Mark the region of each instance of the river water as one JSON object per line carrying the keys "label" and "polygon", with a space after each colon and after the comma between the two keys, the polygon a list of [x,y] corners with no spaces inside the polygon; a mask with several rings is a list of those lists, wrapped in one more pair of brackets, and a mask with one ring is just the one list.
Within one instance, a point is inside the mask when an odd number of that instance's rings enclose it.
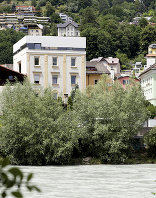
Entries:
{"label": "river water", "polygon": [[98,165],[64,166],[57,166],[33,167],[25,166],[21,167],[25,174],[32,172],[34,173],[34,178],[32,179],[32,183],[37,185],[42,191],[42,193],[35,192],[31,193],[26,191],[24,192],[25,198],[152,198],[156,197],[151,193],[156,191],[156,165],[152,164],[147,165]]}

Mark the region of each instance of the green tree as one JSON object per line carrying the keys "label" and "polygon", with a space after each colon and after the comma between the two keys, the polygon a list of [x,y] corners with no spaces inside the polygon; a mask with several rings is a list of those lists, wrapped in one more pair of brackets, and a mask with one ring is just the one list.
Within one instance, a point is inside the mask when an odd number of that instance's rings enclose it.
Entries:
{"label": "green tree", "polygon": [[148,24],[148,23],[147,19],[143,17],[143,18],[140,19],[139,23],[140,27],[145,28]]}
{"label": "green tree", "polygon": [[81,128],[81,136],[79,142],[80,146],[80,150],[83,156],[92,156],[101,158],[103,162],[116,163],[121,163],[130,156],[132,149],[132,143],[133,136],[137,134],[137,132],[147,118],[147,113],[146,108],[144,104],[144,97],[139,84],[137,84],[132,82],[131,86],[127,87],[126,92],[119,83],[112,84],[111,80],[107,76],[103,76],[102,79],[89,93],[76,95],[75,102],[73,105],[73,111],[77,112],[77,116],[79,121],[79,125]]}
{"label": "green tree", "polygon": [[19,32],[14,31],[16,30],[10,29],[6,29],[8,30],[1,30],[0,33],[0,64],[11,64],[13,59],[13,45],[24,36],[24,34]]}

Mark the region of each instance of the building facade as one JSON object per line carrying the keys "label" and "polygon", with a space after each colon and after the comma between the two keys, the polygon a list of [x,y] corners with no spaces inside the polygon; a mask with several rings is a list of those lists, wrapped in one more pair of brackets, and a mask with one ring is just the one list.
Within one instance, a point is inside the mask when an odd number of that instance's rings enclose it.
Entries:
{"label": "building facade", "polygon": [[41,36],[35,36],[37,37],[29,36],[25,36],[13,46],[13,54],[14,52],[13,61],[13,70],[17,71],[27,75],[31,83],[33,83],[36,87],[41,88],[41,87],[46,88],[50,87],[55,90],[56,94],[62,96],[62,97],[71,95],[70,93],[77,83],[79,86],[79,88],[82,92],[86,86],[86,60],[85,62],[86,56],[86,37],[79,37],[75,38],[69,37],[63,37]]}
{"label": "building facade", "polygon": [[151,44],[148,48],[148,54],[146,56],[147,64],[147,68],[151,66],[156,63],[156,44]]}
{"label": "building facade", "polygon": [[80,25],[74,22],[68,22],[64,23],[62,25],[62,23],[57,25],[58,32],[58,36],[65,36],[76,37],[80,36],[79,26]]}
{"label": "building facade", "polygon": [[141,80],[141,86],[143,90],[145,98],[152,104],[155,106],[156,106],[156,64],[153,65],[141,73],[139,76]]}

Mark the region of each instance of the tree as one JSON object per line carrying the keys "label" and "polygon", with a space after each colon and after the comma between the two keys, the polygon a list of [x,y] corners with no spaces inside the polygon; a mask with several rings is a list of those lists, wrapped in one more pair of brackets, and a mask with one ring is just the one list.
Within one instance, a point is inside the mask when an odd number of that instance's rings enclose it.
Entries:
{"label": "tree", "polygon": [[1,30],[0,33],[0,64],[11,64],[13,59],[13,45],[24,36],[24,34],[20,32],[16,32],[16,31],[12,29],[8,29],[6,30]]}
{"label": "tree", "polygon": [[140,19],[139,23],[140,27],[145,28],[148,24],[148,23],[147,19],[143,17],[143,18]]}
{"label": "tree", "polygon": [[144,141],[147,146],[147,151],[149,156],[154,158],[155,156],[156,158],[156,127],[153,127],[149,132],[145,134],[144,139]]}
{"label": "tree", "polygon": [[40,90],[40,92],[35,91],[30,83],[26,81],[23,84],[17,83],[14,87],[6,86],[1,96],[1,106],[3,115],[1,120],[2,126],[0,129],[0,149],[4,156],[8,156],[12,163],[20,165],[20,164],[29,165],[36,165],[59,164],[64,164],[68,163],[71,159],[73,153],[73,149],[78,146],[78,136],[79,132],[78,125],[75,119],[70,119],[76,117],[71,111],[71,115],[69,111],[65,111],[62,106],[62,102],[54,99],[52,90],[50,88],[45,90]]}
{"label": "tree", "polygon": [[119,83],[112,84],[111,79],[104,75],[101,80],[89,93],[83,94],[77,94],[73,106],[73,111],[77,112],[77,116],[79,121],[79,125],[81,128],[81,136],[79,142],[80,146],[79,150],[81,150],[83,156],[92,156],[101,158],[103,162],[116,163],[121,163],[131,155],[132,148],[132,144],[133,136],[137,134],[137,132],[147,118],[147,113],[146,108],[144,102],[144,98],[143,94],[139,85],[132,82],[131,86],[127,87],[126,92]]}

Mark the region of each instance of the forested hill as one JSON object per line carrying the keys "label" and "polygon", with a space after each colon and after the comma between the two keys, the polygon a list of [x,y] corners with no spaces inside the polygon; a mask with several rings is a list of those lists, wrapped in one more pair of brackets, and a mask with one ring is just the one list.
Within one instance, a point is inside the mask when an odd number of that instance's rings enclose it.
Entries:
{"label": "forested hill", "polygon": [[[112,56],[120,58],[121,63],[123,68],[130,68],[132,63],[136,61],[142,61],[144,65],[145,63],[144,55],[147,53],[148,45],[156,41],[156,27],[154,23],[156,23],[156,0],[88,0],[46,0],[18,1],[14,2],[10,0],[7,0],[7,6],[5,1],[0,0],[1,3],[0,8],[0,12],[12,12],[12,7],[13,3],[16,5],[34,5],[39,15],[51,17],[51,25],[45,29],[45,35],[57,35],[56,24],[62,22],[59,17],[58,13],[62,12],[73,18],[73,20],[81,25],[81,36],[87,37],[87,60],[100,56],[107,57]],[[132,24],[131,23],[136,16],[142,17],[138,25]],[[148,21],[143,17],[150,17],[152,18]]]}

